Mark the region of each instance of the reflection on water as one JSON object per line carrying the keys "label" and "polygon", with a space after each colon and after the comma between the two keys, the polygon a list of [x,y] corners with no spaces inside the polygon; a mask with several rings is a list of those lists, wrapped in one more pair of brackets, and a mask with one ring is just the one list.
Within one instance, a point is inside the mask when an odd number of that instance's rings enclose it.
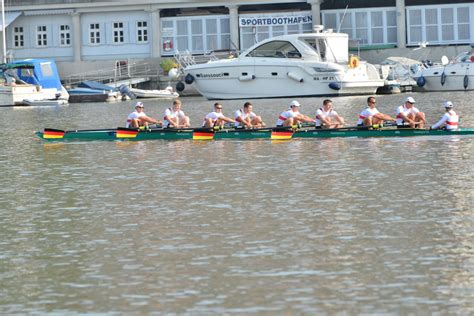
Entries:
{"label": "reflection on water", "polygon": [[[32,131],[47,126],[66,128],[114,127],[130,110],[131,104],[88,104],[67,106],[55,110],[35,109],[0,109],[6,121],[16,121],[21,117],[29,128],[19,130],[11,125],[2,126],[0,138],[0,175],[4,184],[0,189],[0,313],[111,313],[118,312],[211,314],[250,313],[331,314],[344,311],[353,314],[414,313],[473,314],[474,308],[472,297],[474,280],[473,241],[473,138],[445,137],[438,138],[297,140],[276,142],[261,140],[110,142],[81,142],[62,144],[46,144],[32,136]],[[346,116],[358,111],[358,105],[366,97],[336,98],[339,112]],[[194,121],[210,103],[199,99],[184,99]],[[258,108],[267,121],[275,111],[274,100],[257,100]],[[459,104],[460,112],[468,112],[468,103],[462,103],[463,93],[450,96]],[[425,105],[430,118],[438,114],[438,103],[434,101]],[[403,96],[379,97],[380,104],[398,102]],[[465,113],[463,124],[474,126],[474,117]],[[303,99],[303,104],[320,103],[320,99]],[[160,100],[155,107],[164,109],[167,104]],[[228,101],[228,110],[239,101]],[[155,110],[147,104],[147,112]]]}

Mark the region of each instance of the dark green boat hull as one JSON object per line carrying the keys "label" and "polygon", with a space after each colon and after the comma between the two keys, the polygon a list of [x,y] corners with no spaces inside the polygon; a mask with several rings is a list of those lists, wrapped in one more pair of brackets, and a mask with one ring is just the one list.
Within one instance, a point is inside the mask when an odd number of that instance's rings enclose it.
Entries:
{"label": "dark green boat hull", "polygon": [[[463,128],[455,131],[420,129],[398,129],[394,128],[376,129],[372,130],[355,128],[325,129],[303,128],[294,132],[291,138],[321,138],[352,137],[366,138],[373,137],[402,137],[427,136],[474,135],[474,128]],[[63,135],[56,138],[51,138],[45,137],[44,132],[36,132],[37,136],[47,141],[81,141],[104,140],[112,141],[123,140],[139,141],[148,140],[176,140],[193,139],[193,132],[204,129],[184,129],[180,130],[166,129],[154,129],[147,131],[139,131],[134,137],[126,138],[117,138],[117,129],[103,129],[101,130],[77,130],[61,131]],[[235,129],[222,130],[211,133],[209,139],[272,139],[272,128],[251,130]],[[209,132],[211,130],[204,130]]]}

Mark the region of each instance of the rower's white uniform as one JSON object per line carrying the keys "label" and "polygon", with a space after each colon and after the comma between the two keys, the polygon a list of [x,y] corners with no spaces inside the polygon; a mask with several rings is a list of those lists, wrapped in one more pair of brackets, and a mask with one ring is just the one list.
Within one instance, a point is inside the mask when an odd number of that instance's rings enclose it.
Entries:
{"label": "rower's white uniform", "polygon": [[368,107],[362,111],[359,115],[359,119],[358,120],[357,125],[363,125],[364,123],[364,119],[366,119],[368,117],[373,116],[379,113],[380,113],[376,108],[370,109],[372,108]]}
{"label": "rower's white uniform", "polygon": [[170,123],[167,119],[168,118],[176,118],[181,119],[179,118],[184,118],[185,116],[184,112],[181,110],[177,111],[173,111],[173,109],[171,108],[167,108],[164,113],[164,118],[163,127],[168,127]]}
{"label": "rower's white uniform", "polygon": [[396,111],[396,124],[399,125],[403,125],[404,121],[402,116],[400,115],[402,114],[406,116],[406,117],[412,113],[415,115],[421,111],[414,106],[410,107],[412,108],[407,109],[404,103],[403,105],[399,106]]}
{"label": "rower's white uniform", "polygon": [[316,121],[315,125],[318,127],[321,127],[322,125],[321,118],[327,118],[336,119],[338,115],[338,114],[335,110],[331,109],[328,112],[324,111],[324,108],[319,108],[316,112]]}
{"label": "rower's white uniform", "polygon": [[251,122],[256,116],[257,115],[253,112],[247,113],[242,109],[238,109],[240,110],[235,111],[235,127],[237,127],[241,126],[241,123],[237,121],[237,117],[238,118],[246,119],[249,118]]}
{"label": "rower's white uniform", "polygon": [[300,113],[297,111],[292,111],[291,108],[285,111],[280,114],[276,123],[276,126],[281,126],[285,123],[283,122],[289,118],[293,118],[295,117]]}
{"label": "rower's white uniform", "polygon": [[142,117],[147,115],[143,112],[139,112],[135,111],[128,115],[127,120],[126,127],[129,128],[133,119],[137,119],[141,117]]}
{"label": "rower's white uniform", "polygon": [[[205,120],[209,119],[212,119],[212,123],[213,121],[214,125],[218,118],[224,117],[223,113],[221,113],[213,111],[213,112],[208,113],[205,117]],[[202,125],[203,126],[205,126],[205,121],[204,121]]]}
{"label": "rower's white uniform", "polygon": [[433,129],[437,129],[443,125],[443,124],[447,124],[445,126],[446,130],[455,130],[459,128],[459,117],[455,112],[455,111],[451,109],[451,110],[447,111],[437,123],[430,127]]}

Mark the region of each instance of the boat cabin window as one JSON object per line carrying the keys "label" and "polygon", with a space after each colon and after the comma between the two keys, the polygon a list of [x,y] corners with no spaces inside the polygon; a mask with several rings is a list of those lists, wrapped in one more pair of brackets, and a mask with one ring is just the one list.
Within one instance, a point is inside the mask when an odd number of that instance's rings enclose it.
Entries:
{"label": "boat cabin window", "polygon": [[250,57],[259,57],[280,58],[301,58],[301,54],[290,42],[284,41],[272,41],[261,45],[256,48],[250,52],[245,56]]}
{"label": "boat cabin window", "polygon": [[325,40],[326,39],[316,38],[317,39],[311,38],[307,38],[309,39],[304,39],[307,44],[313,48],[316,53],[320,56],[321,60],[322,61],[326,61],[327,48],[327,44]]}

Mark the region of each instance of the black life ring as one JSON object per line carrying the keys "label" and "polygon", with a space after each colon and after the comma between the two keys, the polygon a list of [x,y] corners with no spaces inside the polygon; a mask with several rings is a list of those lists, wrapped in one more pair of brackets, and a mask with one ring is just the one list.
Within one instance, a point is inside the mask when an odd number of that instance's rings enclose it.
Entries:
{"label": "black life ring", "polygon": [[463,83],[464,89],[467,89],[469,84],[469,78],[467,74],[464,76],[464,81]]}

